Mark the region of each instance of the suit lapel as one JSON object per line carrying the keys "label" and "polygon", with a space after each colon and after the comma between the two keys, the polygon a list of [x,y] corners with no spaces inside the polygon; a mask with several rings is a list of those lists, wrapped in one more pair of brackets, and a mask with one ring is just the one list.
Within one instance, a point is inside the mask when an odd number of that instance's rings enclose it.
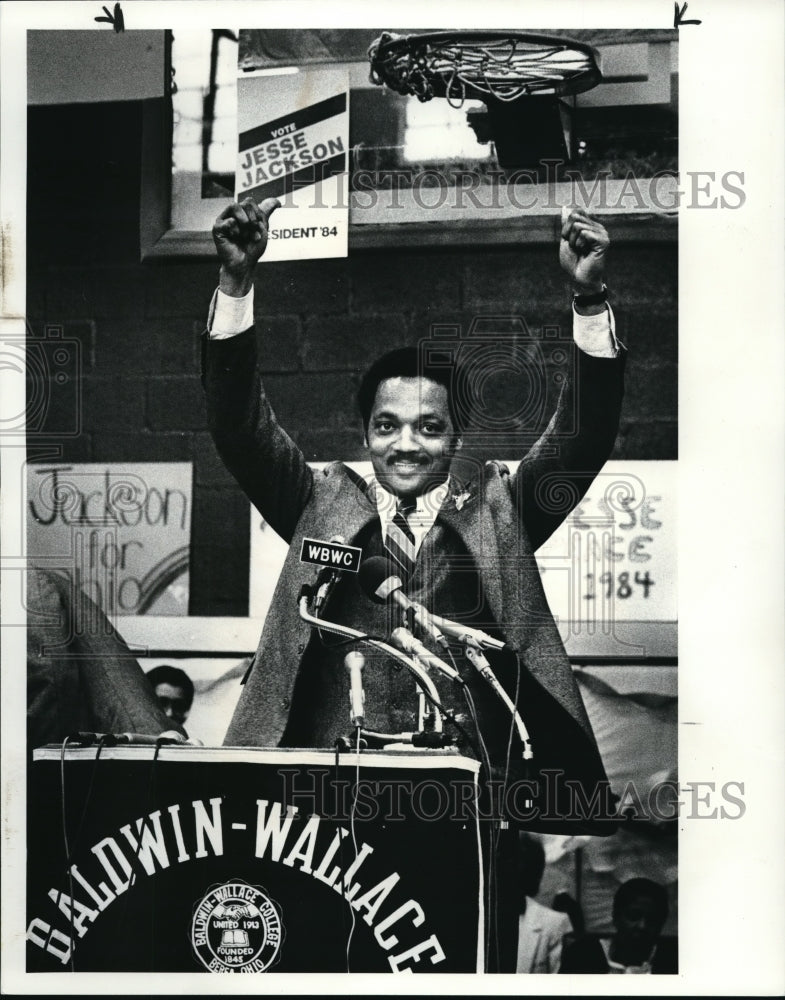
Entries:
{"label": "suit lapel", "polygon": [[492,517],[487,505],[481,504],[476,488],[459,488],[461,492],[451,493],[440,510],[438,518],[458,534],[472,557],[481,577],[486,599],[496,622],[502,622],[502,586],[499,555]]}
{"label": "suit lapel", "polygon": [[325,537],[341,536],[351,545],[361,530],[378,515],[375,499],[364,480],[348,466],[343,466],[332,482],[327,487],[327,491],[320,508],[320,518],[324,526]]}

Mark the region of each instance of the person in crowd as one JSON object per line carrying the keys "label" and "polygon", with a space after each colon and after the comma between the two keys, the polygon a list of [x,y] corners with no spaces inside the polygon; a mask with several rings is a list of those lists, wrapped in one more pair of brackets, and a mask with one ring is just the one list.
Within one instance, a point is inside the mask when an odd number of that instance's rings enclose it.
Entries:
{"label": "person in crowd", "polygon": [[572,936],[576,938],[583,935],[585,931],[585,920],[582,908],[575,898],[565,891],[560,891],[554,895],[551,906],[554,911],[566,914],[570,920],[572,932]]}
{"label": "person in crowd", "polygon": [[168,718],[180,725],[184,726],[190,712],[194,697],[194,688],[193,683],[187,673],[183,670],[168,664],[162,664],[151,669],[147,674],[147,679],[152,686],[159,704]]}
{"label": "person in crowd", "polygon": [[611,935],[586,935],[578,939],[564,951],[560,973],[613,974],[674,974],[679,970],[676,939],[660,937],[669,911],[667,893],[664,887],[647,878],[633,878],[623,883],[616,892],[613,903],[613,921],[615,933]]}
{"label": "person in crowd", "polygon": [[158,702],[138,662],[124,640],[97,605],[67,577],[31,565],[27,571],[27,740],[29,751],[49,743],[60,742],[78,732],[131,733],[187,739],[181,723],[166,714]]}
{"label": "person in crowd", "polygon": [[573,931],[568,915],[551,909],[536,901],[545,868],[545,852],[541,841],[534,835],[522,832],[519,835],[519,885],[522,901],[518,929],[517,973],[557,973],[560,967],[562,951],[565,939]]}

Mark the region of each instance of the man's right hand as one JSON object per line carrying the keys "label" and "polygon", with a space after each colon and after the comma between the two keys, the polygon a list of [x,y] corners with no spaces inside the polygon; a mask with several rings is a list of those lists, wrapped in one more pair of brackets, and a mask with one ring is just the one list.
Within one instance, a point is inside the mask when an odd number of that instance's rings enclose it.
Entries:
{"label": "man's right hand", "polygon": [[249,197],[239,203],[232,203],[219,215],[213,227],[213,237],[221,267],[219,285],[221,291],[233,297],[239,297],[248,293],[252,287],[254,267],[263,254],[267,244],[270,215],[281,203],[275,198],[268,198],[258,205],[253,198]]}

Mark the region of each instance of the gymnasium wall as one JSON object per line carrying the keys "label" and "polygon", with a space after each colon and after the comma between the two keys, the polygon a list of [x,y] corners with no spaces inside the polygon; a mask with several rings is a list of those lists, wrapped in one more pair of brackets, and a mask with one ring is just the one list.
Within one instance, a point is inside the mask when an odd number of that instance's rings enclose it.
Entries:
{"label": "gymnasium wall", "polygon": [[[31,108],[28,119],[28,193],[27,290],[29,333],[38,338],[57,330],[80,343],[79,426],[76,436],[62,437],[72,399],[55,392],[41,433],[28,441],[29,459],[53,460],[51,445],[60,448],[58,461],[191,461],[195,467],[190,612],[194,615],[243,615],[247,614],[249,506],[220,463],[207,432],[198,371],[198,342],[218,273],[214,261],[140,262],[138,235],[142,106],[139,100]],[[453,248],[447,243],[437,250],[367,251],[344,260],[260,266],[256,287],[257,324],[267,388],[279,418],[310,460],[361,458],[361,431],[352,400],[360,373],[380,352],[428,336],[431,323],[460,324],[466,331],[475,317],[521,315],[535,339],[544,326],[570,328],[569,296],[556,260],[556,245],[530,245],[521,249]],[[627,395],[613,459],[673,459],[677,457],[677,257],[675,240],[667,243],[615,244],[608,268],[619,337],[629,348]],[[515,385],[500,386],[500,406],[515,407]],[[500,439],[498,457],[514,457]]]}

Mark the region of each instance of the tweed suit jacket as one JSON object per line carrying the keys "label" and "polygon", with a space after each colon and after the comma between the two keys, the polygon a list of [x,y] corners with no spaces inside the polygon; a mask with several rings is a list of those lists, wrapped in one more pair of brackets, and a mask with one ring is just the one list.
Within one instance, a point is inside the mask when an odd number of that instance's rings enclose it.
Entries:
{"label": "tweed suit jacket", "polygon": [[[516,650],[532,678],[551,696],[561,713],[584,733],[585,740],[579,772],[605,777],[586,712],[542,587],[533,553],[579,502],[611,451],[617,430],[622,395],[624,355],[614,359],[594,358],[577,350],[577,372],[565,380],[556,412],[539,442],[525,455],[513,477],[502,463],[487,462],[477,480],[449,497],[437,516],[460,536],[480,573],[489,607],[509,646]],[[299,665],[310,636],[310,627],[299,618],[296,599],[302,584],[311,582],[314,568],[298,560],[303,537],[328,538],[338,533],[350,542],[378,515],[375,503],[360,490],[342,462],[331,463],[321,472],[312,471],[298,447],[278,424],[258,373],[255,333],[252,329],[226,340],[204,338],[202,367],[210,430],[223,461],[262,516],[290,546],[264,626],[259,647],[225,739],[225,745],[277,746],[286,726]]]}

